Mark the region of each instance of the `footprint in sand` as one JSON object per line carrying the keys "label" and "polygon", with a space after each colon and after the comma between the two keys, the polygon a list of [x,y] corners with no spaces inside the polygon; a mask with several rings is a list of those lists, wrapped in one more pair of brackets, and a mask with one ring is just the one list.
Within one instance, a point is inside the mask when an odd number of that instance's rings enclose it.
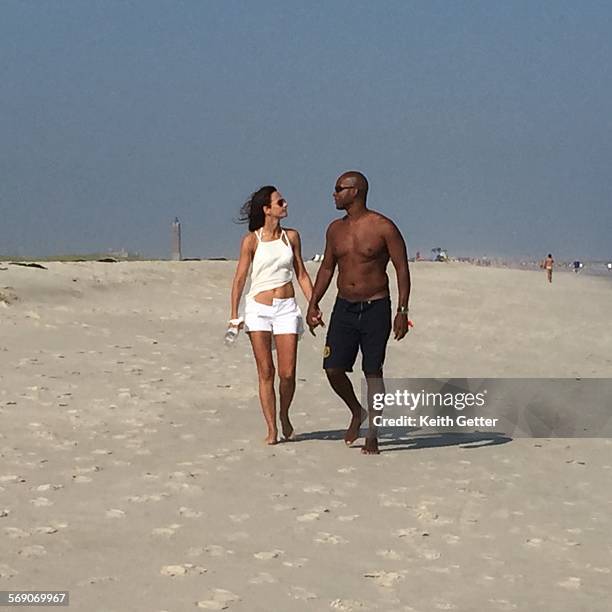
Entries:
{"label": "footprint in sand", "polygon": [[110,464],[116,467],[126,467],[131,465],[131,462],[123,460],[113,460]]}
{"label": "footprint in sand", "polygon": [[394,560],[401,560],[403,557],[403,555],[394,550],[390,549],[384,549],[376,551],[377,555],[387,559]]}
{"label": "footprint in sand", "polygon": [[16,475],[8,474],[10,475],[4,475],[0,476],[0,483],[4,484],[6,483],[10,484],[15,483],[21,483],[26,482],[26,479],[20,476]]}
{"label": "footprint in sand", "polygon": [[33,489],[34,490],[38,492],[43,492],[53,490],[58,490],[64,488],[64,486],[60,484],[53,484],[47,483],[38,486]]}
{"label": "footprint in sand", "polygon": [[303,491],[307,493],[318,493],[327,494],[331,493],[331,491],[323,486],[321,485],[311,485],[306,487],[305,488],[304,486]]}
{"label": "footprint in sand", "polygon": [[419,534],[419,530],[414,527],[408,527],[410,528],[399,529],[392,532],[393,536],[401,538],[406,537],[413,537]]}
{"label": "footprint in sand", "polygon": [[305,601],[317,599],[318,596],[314,593],[310,592],[303,587],[299,587],[293,586],[291,589],[290,595],[295,599]]}
{"label": "footprint in sand", "polygon": [[372,572],[364,573],[364,577],[372,579],[377,585],[382,587],[389,588],[394,587],[398,583],[404,580],[404,576],[403,573],[393,572],[377,571]]}
{"label": "footprint in sand", "polygon": [[247,581],[251,584],[271,584],[279,582],[271,574],[263,572],[252,578]]}
{"label": "footprint in sand", "polygon": [[172,537],[181,526],[180,524],[173,524],[166,527],[161,527],[153,529],[151,533],[155,536],[168,537]]}
{"label": "footprint in sand", "polygon": [[163,566],[160,570],[161,575],[170,577],[183,576],[187,574],[187,568],[182,565],[169,565]]}
{"label": "footprint in sand", "polygon": [[101,583],[114,582],[118,580],[116,576],[94,576],[79,582],[78,581],[77,586],[83,586],[97,584]]}
{"label": "footprint in sand", "polygon": [[0,564],[0,578],[6,578],[10,579],[18,574],[18,572],[9,566],[5,564]]}
{"label": "footprint in sand", "polygon": [[355,520],[361,516],[356,514],[354,515],[345,515],[339,516],[338,515],[337,520],[343,522],[350,522]]}
{"label": "footprint in sand", "polygon": [[330,608],[334,610],[338,610],[342,612],[354,612],[352,611],[363,609],[363,603],[355,600],[351,600],[335,599],[330,604]]}
{"label": "footprint in sand", "polygon": [[234,522],[239,523],[244,521],[250,518],[250,514],[233,514],[228,517]]}
{"label": "footprint in sand", "polygon": [[418,550],[418,554],[420,557],[430,561],[439,559],[441,557],[441,553],[437,551],[430,549],[423,548]]}
{"label": "footprint in sand", "polygon": [[30,537],[31,533],[28,531],[23,530],[19,528],[13,527],[5,527],[3,530],[7,537],[13,539],[19,539],[23,538]]}
{"label": "footprint in sand", "polygon": [[300,522],[309,522],[311,521],[318,520],[320,516],[321,515],[317,512],[312,512],[310,513],[304,514],[296,517],[296,520]]}
{"label": "footprint in sand", "polygon": [[507,600],[503,599],[489,599],[488,601],[495,606],[500,609],[505,610],[517,610],[517,605]]}
{"label": "footprint in sand", "polygon": [[279,549],[275,549],[271,551],[264,551],[252,554],[256,559],[263,560],[269,560],[277,558],[285,553],[284,551]]}
{"label": "footprint in sand", "polygon": [[272,509],[276,512],[281,512],[291,510],[295,510],[297,509],[293,506],[286,504],[276,504],[272,506]]}
{"label": "footprint in sand", "polygon": [[270,495],[270,498],[274,500],[275,499],[284,498],[288,497],[288,494],[285,492],[277,492]]}
{"label": "footprint in sand", "polygon": [[316,543],[329,544],[335,544],[333,545],[341,544],[345,544],[349,541],[341,536],[325,532],[319,532],[314,540]]}
{"label": "footprint in sand", "polygon": [[110,509],[105,512],[107,518],[124,518],[126,513],[122,510],[118,509]]}
{"label": "footprint in sand", "polygon": [[164,576],[171,577],[183,576],[189,574],[197,574],[202,575],[208,571],[206,568],[192,564],[186,563],[187,564],[175,565],[169,565],[163,566],[160,570],[160,574]]}
{"label": "footprint in sand", "polygon": [[214,557],[229,555],[233,555],[235,551],[228,549],[224,548],[223,546],[211,544],[204,547],[203,551]]}
{"label": "footprint in sand", "polygon": [[332,500],[329,502],[329,506],[330,506],[333,508],[342,508],[347,506],[347,504],[338,500]]}
{"label": "footprint in sand", "polygon": [[384,507],[390,507],[405,508],[410,507],[405,502],[401,502],[394,498],[390,497],[385,494],[379,495],[380,501],[380,505]]}
{"label": "footprint in sand", "polygon": [[53,526],[39,526],[34,529],[34,533],[44,535],[52,535],[58,532],[57,528]]}
{"label": "footprint in sand", "polygon": [[287,567],[291,567],[300,568],[304,566],[309,560],[308,558],[298,558],[298,559],[291,561],[285,561],[284,560],[283,565]]}
{"label": "footprint in sand", "polygon": [[569,590],[577,590],[581,588],[581,579],[577,577],[569,577],[564,581],[556,583],[562,587]]}
{"label": "footprint in sand", "polygon": [[230,605],[235,602],[240,601],[240,597],[230,591],[222,589],[214,589],[207,594],[205,599],[196,602],[196,606],[201,609],[214,610],[223,610],[229,608]]}
{"label": "footprint in sand", "polygon": [[165,493],[161,493],[159,494],[150,495],[134,496],[130,496],[123,498],[121,498],[131,503],[144,503],[152,501],[154,502],[158,502],[165,498],[169,497],[169,494]]}
{"label": "footprint in sand", "polygon": [[94,473],[102,471],[102,468],[96,465],[88,467],[77,467],[74,471],[75,475],[85,474],[90,473]]}
{"label": "footprint in sand", "polygon": [[435,609],[440,610],[453,610],[458,609],[456,605],[450,602],[438,600],[435,604]]}
{"label": "footprint in sand", "polygon": [[173,482],[169,482],[164,484],[165,487],[179,493],[185,493],[195,495],[200,495],[203,491],[201,487],[197,485],[188,483]]}
{"label": "footprint in sand", "polygon": [[199,518],[204,514],[200,511],[197,511],[187,507],[182,506],[184,507],[180,507],[178,511],[180,515],[185,517],[186,518]]}
{"label": "footprint in sand", "polygon": [[41,557],[47,554],[47,552],[44,546],[38,545],[31,545],[33,546],[28,546],[18,551],[18,554],[24,557],[29,558]]}
{"label": "footprint in sand", "polygon": [[529,547],[540,548],[543,541],[541,538],[528,538],[526,541],[526,545],[531,546]]}
{"label": "footprint in sand", "polygon": [[460,541],[460,537],[454,534],[446,534],[442,536],[442,538],[447,544],[454,545],[459,543]]}

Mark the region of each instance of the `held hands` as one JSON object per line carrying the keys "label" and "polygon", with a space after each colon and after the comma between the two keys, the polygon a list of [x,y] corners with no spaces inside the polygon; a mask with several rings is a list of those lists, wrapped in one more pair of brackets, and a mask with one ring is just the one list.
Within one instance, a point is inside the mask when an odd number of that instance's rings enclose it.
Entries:
{"label": "held hands", "polygon": [[306,317],[306,321],[309,328],[311,335],[316,336],[314,329],[319,326],[325,327],[321,312],[317,305],[313,304],[309,304]]}
{"label": "held hands", "polygon": [[394,320],[393,327],[394,336],[395,340],[400,340],[405,337],[411,327],[415,327],[412,321],[408,319],[408,314],[397,313]]}

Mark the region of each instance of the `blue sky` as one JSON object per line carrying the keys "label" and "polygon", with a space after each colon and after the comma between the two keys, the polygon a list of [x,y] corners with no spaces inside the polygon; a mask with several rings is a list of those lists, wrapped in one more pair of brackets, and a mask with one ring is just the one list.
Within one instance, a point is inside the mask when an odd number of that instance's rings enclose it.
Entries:
{"label": "blue sky", "polygon": [[550,251],[560,259],[612,258],[612,112],[612,5],[604,2],[346,2],[237,1],[44,2],[4,0],[0,20],[0,156],[2,171],[0,186],[0,254],[43,255],[126,248],[156,258],[170,255],[170,223],[176,215],[182,220],[184,256],[236,256],[244,227],[232,223],[243,200],[261,184],[275,183],[290,203],[288,225],[301,231],[306,256],[322,249],[326,225],[337,216],[330,193],[338,173],[358,168],[371,180],[370,207],[390,216],[403,231],[412,253],[443,245],[456,255],[540,256]]}

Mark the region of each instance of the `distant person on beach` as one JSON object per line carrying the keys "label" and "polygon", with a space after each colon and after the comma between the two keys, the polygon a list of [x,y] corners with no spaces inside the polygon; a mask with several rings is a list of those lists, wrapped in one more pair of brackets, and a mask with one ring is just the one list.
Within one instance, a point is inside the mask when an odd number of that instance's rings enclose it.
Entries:
{"label": "distant person on beach", "polygon": [[548,282],[552,284],[552,276],[553,272],[554,260],[550,252],[540,266],[545,269],[547,276]]}
{"label": "distant person on beach", "polygon": [[[337,209],[345,213],[344,217],[331,223],[327,230],[324,256],[315,283],[307,314],[307,322],[311,329],[324,324],[319,303],[328,288],[335,270],[338,265],[337,295],[327,334],[323,365],[332,388],[350,409],[352,417],[344,438],[345,444],[350,445],[359,437],[360,426],[367,416],[356,395],[346,372],[351,372],[360,348],[362,355],[362,369],[366,378],[369,402],[369,429],[362,452],[366,454],[379,454],[378,442],[371,399],[374,393],[384,392],[383,369],[387,342],[392,328],[396,340],[401,340],[409,332],[408,305],[410,289],[410,277],[405,243],[398,229],[393,222],[381,214],[366,208],[368,185],[365,175],[352,170],[343,174],[337,179],[333,196]],[[392,326],[389,281],[386,270],[390,258],[395,268],[398,285],[398,307]]]}
{"label": "distant person on beach", "polygon": [[574,272],[577,274],[580,270],[582,266],[581,262],[577,260],[578,261],[574,261],[573,264]]}
{"label": "distant person on beach", "polygon": [[[287,440],[292,438],[294,430],[289,417],[289,408],[295,392],[295,384],[298,338],[303,331],[303,317],[296,300],[292,281],[295,276],[307,301],[311,299],[313,285],[302,260],[300,236],[296,230],[281,228],[281,220],[287,217],[287,202],[275,186],[265,186],[254,192],[241,209],[241,220],[249,222],[249,233],[242,239],[239,259],[231,291],[231,310],[230,325],[244,328],[250,339],[257,367],[259,383],[259,398],[268,430],[265,440],[266,444],[275,444],[279,441],[276,416],[275,369],[272,353],[273,341],[277,352],[277,366],[279,381],[279,413],[283,439]],[[238,308],[248,275],[252,266],[250,291],[246,297],[244,322],[238,318]]]}

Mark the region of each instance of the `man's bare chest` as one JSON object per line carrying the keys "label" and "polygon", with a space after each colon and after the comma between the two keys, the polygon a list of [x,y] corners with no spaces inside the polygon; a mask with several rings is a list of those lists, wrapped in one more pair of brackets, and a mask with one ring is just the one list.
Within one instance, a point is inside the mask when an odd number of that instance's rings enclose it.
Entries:
{"label": "man's bare chest", "polygon": [[387,256],[387,249],[385,241],[382,236],[366,228],[341,228],[334,237],[333,246],[334,254],[337,259],[343,259],[374,260]]}

